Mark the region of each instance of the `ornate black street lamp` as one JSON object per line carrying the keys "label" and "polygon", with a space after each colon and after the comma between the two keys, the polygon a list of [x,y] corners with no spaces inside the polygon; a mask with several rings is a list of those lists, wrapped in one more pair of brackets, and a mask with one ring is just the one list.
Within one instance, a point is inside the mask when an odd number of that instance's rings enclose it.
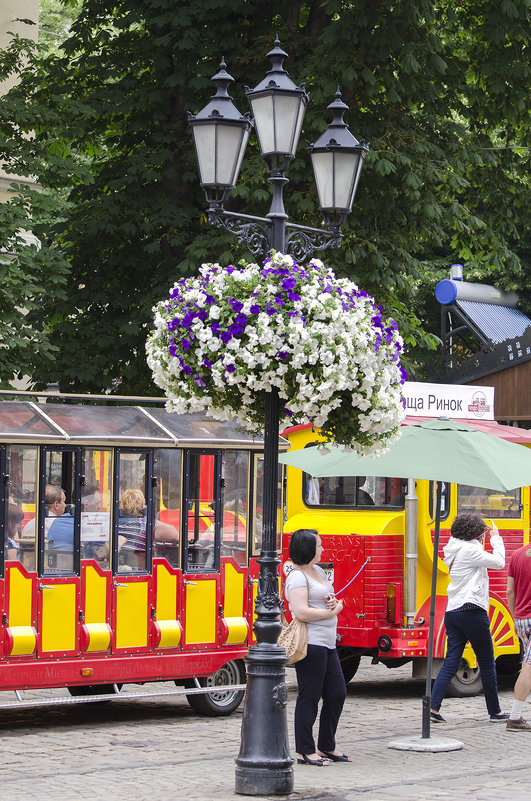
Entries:
{"label": "ornate black street lamp", "polygon": [[[283,68],[285,54],[277,37],[270,53],[272,68],[255,88],[246,90],[255,122],[237,111],[227,91],[232,78],[226,71],[224,60],[213,79],[218,89],[209,104],[196,115],[189,114],[202,184],[209,204],[208,218],[211,223],[233,234],[255,256],[264,256],[273,249],[302,261],[317,251],[341,245],[341,226],[351,209],[368,145],[351,134],[342,118],[347,108],[338,92],[332,105],[333,119],[326,132],[309,149],[326,228],[314,228],[290,223],[284,208],[283,193],[288,180],[285,173],[296,152],[308,97],[304,85],[296,86]],[[279,393],[275,390],[265,394],[263,527],[258,590],[255,604],[256,620],[254,626],[256,642],[247,655],[247,691],[242,724],[241,748],[236,763],[236,792],[251,795],[289,794],[293,789],[293,772],[287,733],[285,667],[285,651],[276,644],[280,630],[280,601],[278,593],[278,558],[276,550],[276,532],[278,469]],[[249,133],[254,123],[261,153],[269,171],[273,192],[270,210],[266,218],[227,211],[224,206],[231,190],[236,185]]]}

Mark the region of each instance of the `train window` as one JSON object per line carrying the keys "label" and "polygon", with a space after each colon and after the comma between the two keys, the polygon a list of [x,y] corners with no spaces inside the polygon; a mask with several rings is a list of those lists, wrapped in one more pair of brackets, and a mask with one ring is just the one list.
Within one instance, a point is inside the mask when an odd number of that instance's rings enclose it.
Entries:
{"label": "train window", "polygon": [[81,514],[80,519],[81,541],[81,554],[83,559],[95,559],[103,569],[108,569],[110,565],[111,500],[111,451],[87,448],[84,452],[83,481],[81,488]]}
{"label": "train window", "polygon": [[259,555],[262,545],[262,529],[263,507],[263,495],[264,457],[260,455],[254,455],[254,467],[253,494],[252,498],[253,514],[252,522],[253,526],[252,535],[252,549],[253,555]]}
{"label": "train window", "polygon": [[[441,520],[447,519],[450,512],[450,493],[451,485],[450,483],[442,482],[441,495]],[[437,482],[429,481],[429,514],[432,521],[435,517],[436,509],[436,494]]]}
{"label": "train window", "polygon": [[217,569],[219,564],[219,503],[220,481],[220,458],[218,454],[193,452],[187,452],[186,457],[185,482],[185,495],[188,507],[185,519],[186,564],[188,569],[209,571]]}
{"label": "train window", "polygon": [[155,473],[157,480],[153,489],[154,538],[153,547],[153,556],[165,558],[174,567],[180,567],[180,528],[182,451],[178,450],[161,449],[155,452]]}
{"label": "train window", "polygon": [[80,496],[76,490],[79,480],[79,449],[61,448],[43,448],[43,454],[40,493],[40,507],[41,511],[39,533],[41,537],[40,544],[40,572],[44,574],[51,573],[76,573],[76,557],[79,552],[79,508],[76,508],[76,498]]}
{"label": "train window", "polygon": [[[253,512],[252,551],[255,556],[260,554],[262,545],[263,505],[264,477],[264,459],[263,455],[254,455],[253,505]],[[281,538],[283,526],[284,506],[283,491],[284,493],[284,472],[279,465],[277,492],[276,551],[281,550]]]}
{"label": "train window", "polygon": [[36,526],[35,521],[37,505],[38,455],[36,446],[16,445],[6,447],[6,469],[9,476],[5,548],[5,559],[20,560],[27,570],[32,571],[36,569]]}
{"label": "train window", "polygon": [[151,454],[146,452],[117,451],[117,483],[118,491],[115,495],[115,502],[119,504],[115,514],[117,565],[117,572],[132,572],[147,571],[151,541],[150,523],[151,519],[150,507],[151,471]]}
{"label": "train window", "polygon": [[249,472],[249,453],[242,451],[229,451],[224,452],[224,478],[223,509],[221,539],[221,556],[231,556],[240,564],[246,564],[247,538],[247,515]]}
{"label": "train window", "polygon": [[521,518],[521,488],[502,493],[498,490],[487,489],[466,485],[459,485],[457,496],[457,513],[474,512],[485,518]]}
{"label": "train window", "polygon": [[304,500],[307,506],[321,506],[329,508],[341,507],[386,506],[393,506],[404,508],[405,497],[407,490],[407,479],[367,476],[339,476],[320,478],[315,478],[304,472],[303,485]]}

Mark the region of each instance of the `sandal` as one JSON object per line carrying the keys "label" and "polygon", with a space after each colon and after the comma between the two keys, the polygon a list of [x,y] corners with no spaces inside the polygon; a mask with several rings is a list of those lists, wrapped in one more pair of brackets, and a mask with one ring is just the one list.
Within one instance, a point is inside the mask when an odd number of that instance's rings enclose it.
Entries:
{"label": "sandal", "polygon": [[352,762],[351,758],[345,754],[336,754],[323,751],[320,752],[324,758],[333,762]]}
{"label": "sandal", "polygon": [[313,760],[306,756],[307,755],[302,755],[302,758],[297,759],[298,764],[305,764],[313,766],[326,766],[330,764],[327,758],[320,758]]}

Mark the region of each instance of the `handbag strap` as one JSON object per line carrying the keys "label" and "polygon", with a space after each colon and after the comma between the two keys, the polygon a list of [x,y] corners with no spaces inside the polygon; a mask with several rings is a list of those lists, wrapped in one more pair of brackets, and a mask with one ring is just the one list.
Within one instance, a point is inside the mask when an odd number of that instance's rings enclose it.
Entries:
{"label": "handbag strap", "polygon": [[294,568],[288,575],[284,584],[282,588],[282,594],[281,598],[282,602],[282,608],[281,615],[284,615],[285,611],[285,588],[287,581],[287,579],[291,574],[293,570],[297,570],[302,573],[305,578],[307,586],[308,594],[309,595],[310,590],[308,577],[306,575],[301,569]]}

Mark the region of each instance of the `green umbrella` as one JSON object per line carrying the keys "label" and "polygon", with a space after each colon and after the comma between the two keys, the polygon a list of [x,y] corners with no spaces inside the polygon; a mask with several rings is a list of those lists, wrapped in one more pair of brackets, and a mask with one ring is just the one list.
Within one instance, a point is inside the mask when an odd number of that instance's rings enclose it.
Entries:
{"label": "green umbrella", "polygon": [[457,483],[504,491],[531,484],[531,450],[491,435],[479,431],[464,424],[441,418],[402,427],[400,438],[390,446],[389,451],[381,456],[360,458],[353,452],[347,453],[339,446],[326,446],[325,451],[318,447],[302,449],[282,455],[278,461],[301,469],[315,477],[350,475],[367,475],[421,479]]}
{"label": "green umbrella", "polygon": [[389,451],[381,456],[360,458],[353,452],[346,452],[338,446],[311,447],[284,454],[279,458],[279,462],[301,469],[315,477],[338,476],[380,476],[431,480],[437,482],[435,525],[426,688],[423,700],[422,739],[430,738],[431,675],[432,671],[437,563],[440,525],[442,482],[450,482],[504,491],[531,484],[531,450],[449,419],[440,418],[401,427],[401,437],[390,446]]}

